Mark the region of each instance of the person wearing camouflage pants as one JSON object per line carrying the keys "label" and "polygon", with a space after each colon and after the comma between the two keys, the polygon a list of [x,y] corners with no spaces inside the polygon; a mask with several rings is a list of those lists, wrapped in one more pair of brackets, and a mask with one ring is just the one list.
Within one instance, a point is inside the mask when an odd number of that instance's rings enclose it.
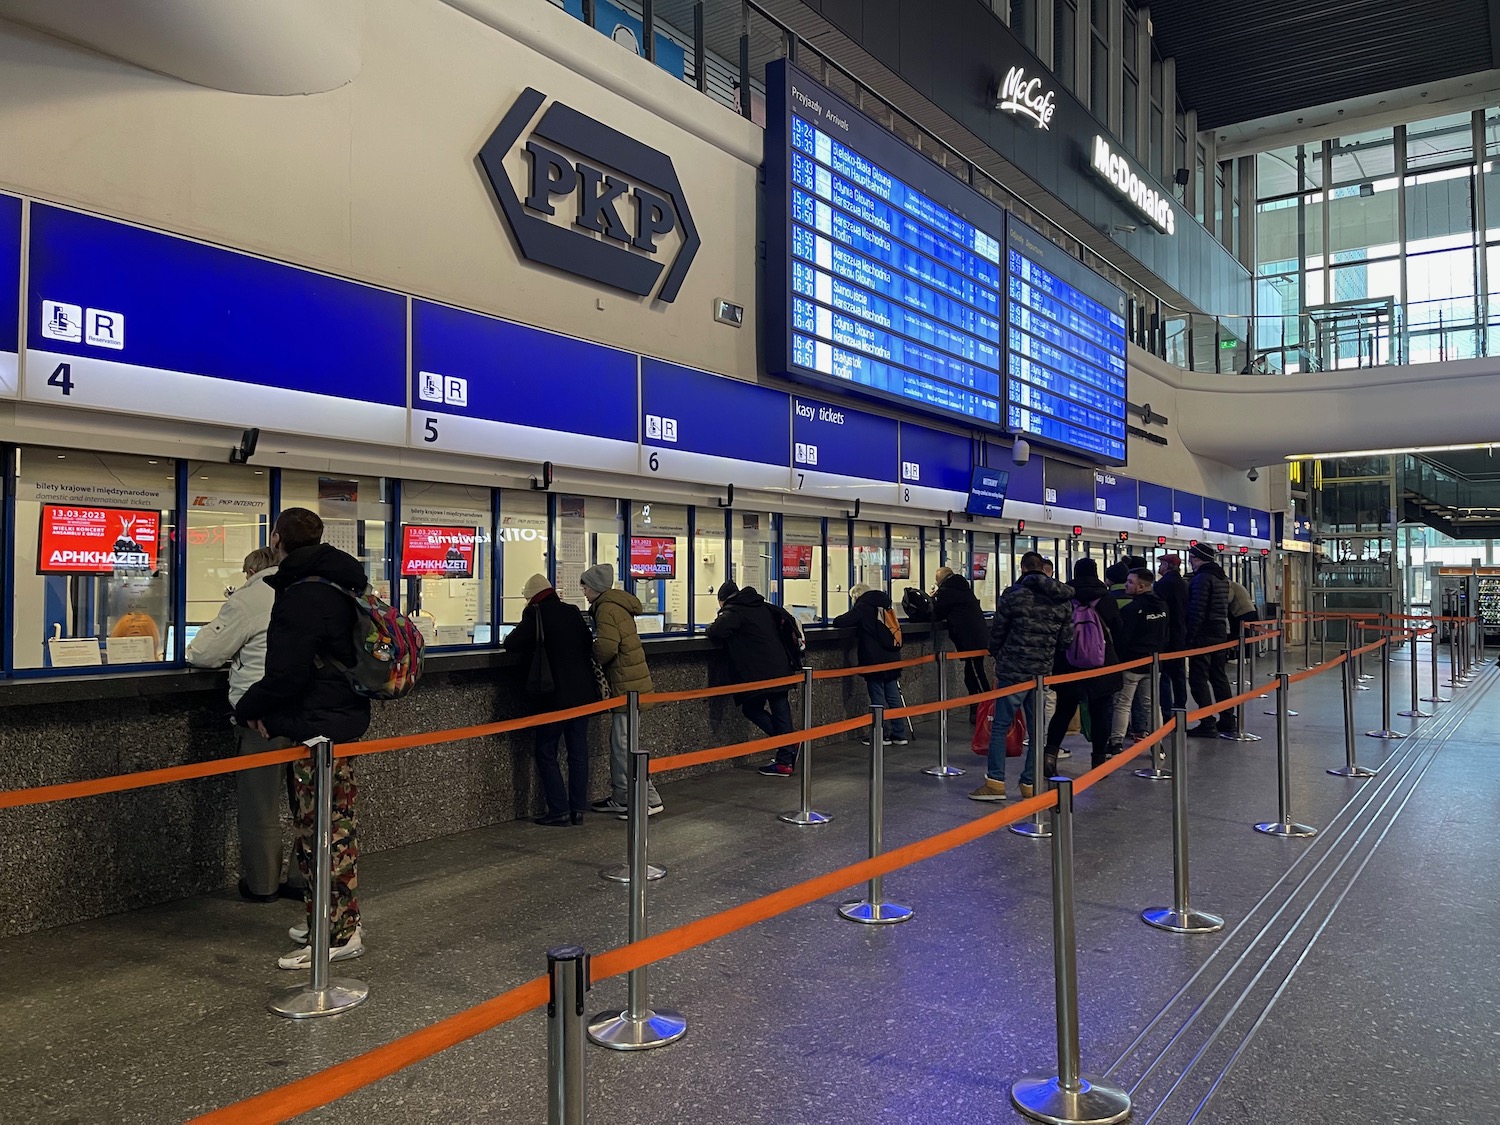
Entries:
{"label": "person wearing camouflage pants", "polygon": [[[333,772],[330,911],[330,946],[346,946],[359,927],[360,915],[357,893],[358,829],[354,805],[357,788],[349,759],[336,759]],[[314,885],[312,857],[316,831],[316,806],[312,758],[308,757],[292,763],[296,810],[294,847],[297,865],[310,892],[305,896],[309,933],[311,926],[313,905],[311,889]]]}

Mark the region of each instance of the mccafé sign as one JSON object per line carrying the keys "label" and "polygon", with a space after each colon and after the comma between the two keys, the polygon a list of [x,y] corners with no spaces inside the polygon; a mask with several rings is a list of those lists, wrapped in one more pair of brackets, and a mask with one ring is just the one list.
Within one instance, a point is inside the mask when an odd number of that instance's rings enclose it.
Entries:
{"label": "mccaf\u00e9 sign", "polygon": [[997,109],[1029,118],[1033,121],[1038,129],[1048,130],[1056,108],[1053,91],[1043,89],[1041,78],[1027,78],[1023,67],[1012,66],[1000,87],[996,105]]}
{"label": "mccaf\u00e9 sign", "polygon": [[1147,183],[1123,155],[1113,152],[1108,141],[1097,134],[1093,141],[1091,161],[1092,170],[1103,179],[1143,218],[1159,231],[1168,235],[1175,234],[1175,215],[1172,201]]}

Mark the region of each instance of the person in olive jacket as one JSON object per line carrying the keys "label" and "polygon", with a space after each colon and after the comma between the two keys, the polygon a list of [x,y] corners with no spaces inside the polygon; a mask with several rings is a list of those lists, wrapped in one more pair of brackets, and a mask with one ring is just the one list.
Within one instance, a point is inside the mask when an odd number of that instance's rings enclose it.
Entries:
{"label": "person in olive jacket", "polygon": [[[1230,591],[1227,577],[1217,562],[1216,554],[1208,545],[1200,543],[1190,548],[1189,561],[1194,575],[1189,585],[1186,621],[1187,644],[1191,649],[1223,643],[1229,636],[1228,610]],[[1233,698],[1226,671],[1228,650],[1190,657],[1188,663],[1189,686],[1194,702],[1202,708]],[[1238,732],[1233,708],[1220,712],[1217,721],[1207,718],[1187,733],[1193,737],[1214,737]]]}
{"label": "person in olive jacket", "polygon": [[[614,587],[614,570],[609,564],[598,564],[585,570],[581,577],[581,584],[594,624],[593,656],[603,670],[613,693],[622,694],[631,691],[650,693],[654,688],[634,618],[642,612],[642,603],[631,593]],[[623,704],[611,715],[610,756],[611,795],[592,804],[594,811],[615,813],[623,819],[628,812],[628,741],[627,718]],[[648,816],[663,810],[663,803],[653,783],[648,780]]]}
{"label": "person in olive jacket", "polygon": [[[1091,766],[1097,766],[1107,760],[1109,739],[1113,720],[1115,695],[1123,685],[1122,673],[1115,671],[1081,680],[1057,685],[1057,708],[1048,725],[1045,766],[1051,773],[1055,768],[1056,755],[1069,725],[1080,704],[1088,707],[1089,734],[1092,751]],[[1092,605],[1104,628],[1105,653],[1102,668],[1120,662],[1113,638],[1120,633],[1120,611],[1108,589],[1100,579],[1097,564],[1093,559],[1085,557],[1075,561],[1072,578],[1074,605]],[[1071,664],[1063,651],[1058,655],[1053,671],[1060,674],[1084,670]]]}
{"label": "person in olive jacket", "polygon": [[[1151,571],[1135,567],[1127,576],[1124,589],[1130,600],[1120,608],[1120,627],[1116,640],[1119,659],[1123,662],[1149,657],[1162,652],[1169,634],[1169,611],[1166,605],[1154,592]],[[1147,666],[1124,671],[1122,688],[1117,696],[1107,752],[1111,756],[1122,749],[1132,718],[1134,699],[1145,695],[1149,704],[1154,685],[1150,684],[1151,668]]]}
{"label": "person in olive jacket", "polygon": [[[900,659],[901,647],[883,621],[884,611],[892,606],[890,596],[883,590],[873,589],[864,583],[858,583],[848,592],[852,602],[851,609],[833,620],[833,627],[856,629],[857,663],[862,666],[890,663]],[[880,705],[888,711],[902,706],[898,669],[863,674],[871,706]],[[910,728],[906,718],[883,722],[883,737],[886,742],[897,745],[907,745],[910,739]]]}
{"label": "person in olive jacket", "polygon": [[[985,650],[988,640],[988,625],[983,610],[966,577],[945,566],[938,569],[935,576],[937,584],[933,595],[933,621],[946,623],[949,636],[957,652]],[[992,690],[984,665],[984,655],[974,657],[965,658],[963,672],[967,694],[974,695]],[[970,705],[970,724],[975,721],[978,705]]]}
{"label": "person in olive jacket", "polygon": [[[1174,553],[1162,555],[1158,568],[1158,579],[1154,585],[1154,592],[1166,605],[1168,612],[1168,637],[1163,652],[1178,652],[1186,649],[1187,586],[1180,574],[1180,556]],[[1188,701],[1185,659],[1179,658],[1161,660],[1160,702],[1163,720],[1170,718],[1174,709],[1187,707]]]}
{"label": "person in olive jacket", "polygon": [[[748,683],[786,677],[793,669],[788,651],[782,640],[782,616],[790,617],[783,608],[770,604],[752,587],[740,588],[731,579],[718,588],[719,613],[707,629],[708,640],[725,649],[733,682]],[[777,689],[736,693],[735,700],[744,716],[770,737],[792,733],[794,726],[786,687]],[[777,748],[774,760],[759,768],[760,775],[789,778],[794,773],[799,747],[792,745]]]}
{"label": "person in olive jacket", "polygon": [[[559,597],[544,575],[535,574],[523,585],[522,594],[528,599],[517,626],[503,639],[506,650],[519,654],[522,678],[529,675],[540,637],[554,685],[551,692],[528,695],[534,713],[566,710],[598,702],[598,687],[592,671],[593,638],[580,610]],[[590,716],[584,715],[535,727],[534,751],[548,812],[534,821],[541,826],[564,826],[581,824],[586,810],[589,768],[587,739]],[[565,786],[558,758],[559,742],[567,746],[568,780]]]}

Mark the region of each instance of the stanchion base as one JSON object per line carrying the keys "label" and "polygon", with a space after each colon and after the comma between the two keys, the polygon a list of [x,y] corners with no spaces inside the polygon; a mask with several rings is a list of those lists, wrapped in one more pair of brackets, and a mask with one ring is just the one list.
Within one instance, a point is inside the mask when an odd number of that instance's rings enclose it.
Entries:
{"label": "stanchion base", "polygon": [[325,989],[306,987],[290,989],[268,1003],[268,1010],[292,1020],[339,1014],[363,1003],[369,996],[369,986],[361,981],[345,978],[332,978]]}
{"label": "stanchion base", "polygon": [[[622,864],[607,868],[601,868],[598,873],[600,878],[605,880],[624,884],[630,881],[628,864]],[[647,881],[655,881],[664,878],[666,874],[666,869],[655,865],[647,864]]]}
{"label": "stanchion base", "polygon": [[1142,769],[1134,771],[1134,776],[1147,780],[1160,781],[1168,781],[1172,779],[1173,775],[1172,770],[1157,769],[1153,767],[1149,769]]}
{"label": "stanchion base", "polygon": [[930,767],[920,771],[925,775],[941,777],[955,777],[964,775],[967,772],[961,768],[945,764],[945,765]]}
{"label": "stanchion base", "polygon": [[1032,839],[1051,839],[1053,834],[1050,826],[1047,822],[1039,823],[1032,821],[1023,821],[1009,826],[1010,832]]}
{"label": "stanchion base", "polygon": [[1245,731],[1242,730],[1234,732],[1222,732],[1217,736],[1222,740],[1241,742],[1249,742],[1262,741],[1261,736]]}
{"label": "stanchion base", "polygon": [[1403,717],[1423,719],[1433,717],[1433,713],[1425,712],[1420,710],[1413,709],[1409,710],[1404,710],[1396,713],[1399,717]]}
{"label": "stanchion base", "polygon": [[[1300,714],[1296,710],[1288,709],[1286,713],[1288,717],[1296,717]],[[1274,716],[1278,713],[1274,710],[1266,710],[1262,713],[1268,716]]]}
{"label": "stanchion base", "polygon": [[784,822],[800,826],[805,826],[825,824],[833,819],[830,815],[811,810],[805,813],[800,810],[796,810],[779,815],[778,819]]}
{"label": "stanchion base", "polygon": [[1101,1083],[1099,1079],[1089,1076],[1080,1076],[1080,1088],[1075,1093],[1062,1089],[1058,1076],[1035,1076],[1019,1080],[1011,1087],[1011,1099],[1016,1108],[1027,1117],[1053,1125],[1111,1125],[1128,1117],[1131,1110],[1131,1099],[1125,1091]]}
{"label": "stanchion base", "polygon": [[1373,690],[1368,686],[1361,683],[1357,683],[1353,686],[1355,691],[1368,691]]}
{"label": "stanchion base", "polygon": [[587,1032],[589,1040],[597,1046],[619,1051],[631,1051],[646,1050],[667,1045],[683,1037],[687,1029],[686,1019],[678,1012],[647,1009],[639,1019],[633,1019],[623,1010],[607,1011],[596,1016],[590,1021]]}
{"label": "stanchion base", "polygon": [[1421,697],[1421,702],[1430,702],[1444,704],[1452,702],[1452,699],[1435,696],[1429,697]]}
{"label": "stanchion base", "polygon": [[1141,916],[1143,921],[1152,927],[1180,934],[1213,933],[1221,930],[1225,924],[1224,919],[1218,916],[1195,910],[1179,911],[1174,908],[1158,908],[1143,911]]}
{"label": "stanchion base", "polygon": [[1318,831],[1313,827],[1296,823],[1269,822],[1254,825],[1255,830],[1264,834],[1286,838],[1303,838],[1315,836]]}
{"label": "stanchion base", "polygon": [[1356,765],[1325,770],[1328,775],[1362,779],[1378,776],[1378,770]]}
{"label": "stanchion base", "polygon": [[1376,738],[1390,740],[1398,740],[1407,737],[1406,733],[1398,732],[1386,729],[1375,731],[1369,731],[1365,732],[1366,736]]}
{"label": "stanchion base", "polygon": [[860,901],[846,904],[838,909],[839,916],[847,920],[863,924],[878,925],[897,924],[908,920],[914,915],[911,908],[887,902],[873,903],[866,901]]}

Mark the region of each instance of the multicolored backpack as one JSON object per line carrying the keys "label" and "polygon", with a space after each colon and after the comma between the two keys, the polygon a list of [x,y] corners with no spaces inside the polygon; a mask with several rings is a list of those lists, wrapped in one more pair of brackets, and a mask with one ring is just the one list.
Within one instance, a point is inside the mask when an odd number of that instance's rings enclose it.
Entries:
{"label": "multicolored backpack", "polygon": [[353,600],[355,609],[352,640],[356,658],[352,668],[330,657],[326,661],[344,674],[352,690],[363,697],[379,700],[398,700],[412,691],[421,677],[425,642],[416,624],[370,590],[357,594],[336,583],[314,576],[292,583],[320,582],[339,590]]}

